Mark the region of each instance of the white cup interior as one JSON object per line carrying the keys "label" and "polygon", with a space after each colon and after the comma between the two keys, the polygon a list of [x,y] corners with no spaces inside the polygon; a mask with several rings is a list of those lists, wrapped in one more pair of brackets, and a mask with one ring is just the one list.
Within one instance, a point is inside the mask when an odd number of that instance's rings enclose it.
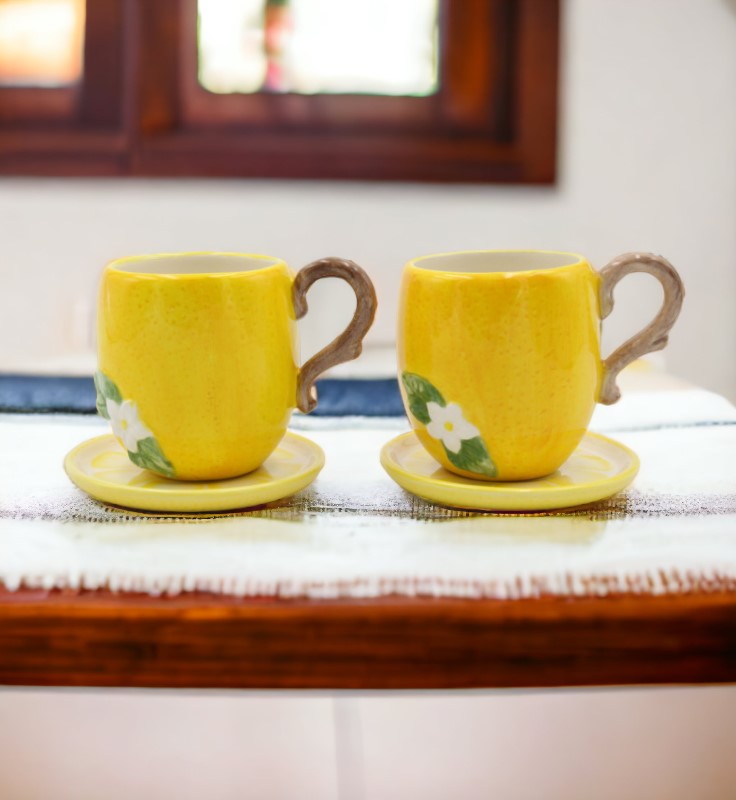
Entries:
{"label": "white cup interior", "polygon": [[230,253],[183,253],[179,254],[165,254],[125,258],[112,262],[110,266],[117,271],[141,274],[183,275],[247,272],[265,268],[279,263],[280,259],[270,257]]}
{"label": "white cup interior", "polygon": [[553,269],[577,264],[584,260],[582,256],[574,253],[551,251],[519,251],[478,251],[451,253],[422,257],[414,260],[411,264],[422,269],[470,274],[504,272],[516,272]]}

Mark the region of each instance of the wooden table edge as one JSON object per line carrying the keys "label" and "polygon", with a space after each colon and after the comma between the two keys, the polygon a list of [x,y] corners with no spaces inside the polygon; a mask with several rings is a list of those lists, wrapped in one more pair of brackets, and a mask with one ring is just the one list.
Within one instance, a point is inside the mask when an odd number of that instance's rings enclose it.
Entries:
{"label": "wooden table edge", "polygon": [[736,682],[736,592],[726,591],[658,595],[628,594],[600,597],[546,597],[508,600],[388,597],[365,599],[305,599],[239,598],[198,593],[156,597],[100,591],[71,592],[22,589],[16,592],[0,591],[0,685],[304,689],[418,689],[720,683]]}

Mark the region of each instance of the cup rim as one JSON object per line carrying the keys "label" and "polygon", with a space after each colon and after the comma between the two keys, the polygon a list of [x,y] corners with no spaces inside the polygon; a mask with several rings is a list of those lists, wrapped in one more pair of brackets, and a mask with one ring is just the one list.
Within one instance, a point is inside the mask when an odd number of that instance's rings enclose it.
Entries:
{"label": "cup rim", "polygon": [[[268,255],[227,251],[184,251],[133,255],[114,259],[106,264],[105,271],[146,279],[153,279],[161,277],[183,279],[219,278],[227,276],[248,275],[286,266],[285,260]],[[182,262],[190,260],[201,259],[244,260],[251,263],[249,267],[237,269],[199,269],[197,264],[193,271],[184,271],[180,269],[162,270],[135,269],[134,266],[162,261]]]}
{"label": "cup rim", "polygon": [[[406,266],[426,273],[432,273],[449,277],[458,276],[465,278],[486,278],[494,276],[525,275],[532,273],[553,273],[581,265],[588,265],[587,259],[577,252],[540,249],[489,249],[487,250],[468,250],[444,252],[416,257],[408,261]],[[498,257],[502,256],[531,257],[551,262],[545,265],[517,268],[495,268],[468,270],[454,269],[440,266],[436,267],[430,266],[425,263],[434,260],[463,258],[467,260],[475,256]]]}

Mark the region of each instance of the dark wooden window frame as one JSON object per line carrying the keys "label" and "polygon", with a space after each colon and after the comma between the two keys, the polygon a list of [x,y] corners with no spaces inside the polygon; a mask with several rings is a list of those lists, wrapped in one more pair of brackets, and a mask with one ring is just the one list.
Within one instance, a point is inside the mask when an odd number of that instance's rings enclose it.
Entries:
{"label": "dark wooden window frame", "polygon": [[93,0],[87,3],[84,50],[84,80],[79,86],[58,88],[0,88],[0,173],[23,175],[104,175],[125,174],[129,160],[129,139],[124,118],[126,93],[125,69],[126,53],[126,0]]}
{"label": "dark wooden window frame", "polygon": [[206,176],[550,183],[555,179],[556,150],[559,0],[441,0],[441,91],[429,97],[382,97],[362,95],[212,94],[198,85],[196,57],[196,0],[96,0],[88,3],[83,83],[75,89],[0,89],[0,174]]}

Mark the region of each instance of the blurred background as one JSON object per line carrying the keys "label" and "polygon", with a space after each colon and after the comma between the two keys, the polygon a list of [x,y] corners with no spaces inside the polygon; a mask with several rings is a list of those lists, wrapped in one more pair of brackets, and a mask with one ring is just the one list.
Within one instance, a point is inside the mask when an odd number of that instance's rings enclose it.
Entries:
{"label": "blurred background", "polygon": [[[93,324],[99,271],[112,258],[141,253],[211,250],[264,253],[285,258],[294,269],[327,254],[354,259],[370,272],[381,304],[364,362],[368,371],[391,372],[400,269],[411,256],[462,249],[538,248],[580,251],[598,268],[623,251],[661,252],[680,270],[688,295],[661,362],[668,371],[736,400],[736,0],[540,0],[349,0],[0,0],[0,371],[91,374],[94,362]],[[567,797],[723,798],[732,796],[736,770],[732,761],[736,692],[731,688],[349,697],[0,690],[0,798],[150,797],[235,797]],[[352,313],[352,292],[338,281],[322,281],[310,294],[310,313],[300,327],[305,358],[343,328]],[[634,275],[617,288],[616,309],[603,328],[608,350],[651,319],[662,296],[656,282]]]}
{"label": "blurred background", "polygon": [[[582,252],[599,268],[621,252],[639,249],[664,254],[681,272],[689,294],[665,355],[668,370],[736,400],[736,314],[736,147],[736,4],[730,0],[650,0],[640,3],[605,0],[567,0],[560,14],[556,181],[543,184],[320,180],[160,177],[49,178],[37,174],[66,168],[40,158],[49,143],[39,140],[38,123],[25,132],[9,117],[0,136],[5,151],[0,164],[7,174],[26,168],[36,176],[0,179],[1,232],[0,369],[70,368],[93,349],[92,325],[99,272],[107,260],[128,254],[209,249],[264,253],[285,257],[294,269],[325,254],[349,257],[364,266],[377,285],[381,308],[368,342],[389,347],[394,341],[398,283],[403,264],[413,256],[464,248],[548,248]],[[0,5],[0,81],[67,80],[79,73],[79,0],[1,0]],[[411,31],[411,50],[399,60],[393,39],[384,47],[377,36],[349,62],[350,79],[364,91],[433,92],[432,27],[425,21],[435,2],[412,0],[408,20],[384,3],[371,3],[378,16],[359,25],[390,28],[387,18]],[[217,91],[252,90],[266,76],[264,58],[240,70],[230,47],[229,14],[238,6],[244,16],[254,2],[204,3],[200,29],[200,80]],[[652,316],[661,295],[657,283],[636,275],[617,288],[617,308],[604,327],[604,342],[609,349]],[[348,288],[337,281],[317,285],[309,302],[314,310],[301,327],[305,356],[345,325],[352,303]],[[43,44],[66,30],[68,50],[53,63],[35,62],[37,51],[17,45],[29,63],[19,78],[20,60],[2,55],[12,37],[58,15],[69,23],[44,30]],[[85,133],[82,155],[97,147],[97,162],[78,165],[75,170],[123,171],[126,166],[105,164],[102,134]],[[182,150],[182,139],[203,127],[193,124],[177,141],[185,162],[178,171],[225,172],[227,164],[196,165],[197,151]],[[318,53],[345,34],[323,25],[303,34]],[[300,79],[311,92],[323,77],[320,60],[306,61]],[[152,140],[168,138],[156,128],[155,111],[166,117],[165,101],[155,97],[147,122]],[[365,85],[365,64],[380,66],[372,86]],[[254,33],[241,23],[241,49],[247,51]],[[382,72],[386,63],[401,72],[401,84]],[[270,156],[266,152],[251,171],[266,171]],[[291,119],[307,119],[311,111],[290,108]],[[67,143],[67,172],[79,154]],[[171,172],[175,166],[158,162],[147,171]],[[338,137],[330,135],[329,148],[340,161]],[[214,95],[214,99],[251,99],[246,95]],[[315,12],[322,21],[330,17],[314,0]],[[324,118],[341,113],[318,109]],[[236,169],[239,154],[227,155]]]}

